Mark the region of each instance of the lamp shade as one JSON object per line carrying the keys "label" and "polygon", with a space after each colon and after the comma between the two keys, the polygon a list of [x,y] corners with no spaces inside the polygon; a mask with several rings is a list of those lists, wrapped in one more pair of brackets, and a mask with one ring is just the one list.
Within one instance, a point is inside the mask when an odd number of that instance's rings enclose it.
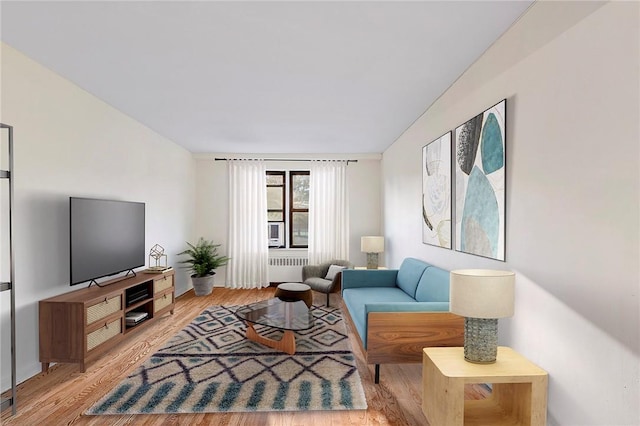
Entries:
{"label": "lamp shade", "polygon": [[367,253],[379,253],[384,252],[384,237],[380,236],[362,236],[361,239],[361,251]]}
{"label": "lamp shade", "polygon": [[470,269],[450,271],[450,308],[453,313],[466,317],[491,319],[509,317],[514,314],[514,298],[515,274],[509,271],[493,270]]}

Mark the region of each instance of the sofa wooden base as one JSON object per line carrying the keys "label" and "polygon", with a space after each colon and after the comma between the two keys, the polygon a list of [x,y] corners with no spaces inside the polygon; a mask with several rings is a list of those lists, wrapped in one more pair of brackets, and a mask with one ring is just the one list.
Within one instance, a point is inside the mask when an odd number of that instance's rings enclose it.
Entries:
{"label": "sofa wooden base", "polygon": [[[362,341],[356,331],[362,350],[365,354],[367,364],[375,364],[374,382],[379,384],[380,364],[422,363],[423,349],[427,347],[458,347],[464,345],[464,318],[448,312],[372,312],[368,314],[367,339],[367,348],[365,349]],[[351,327],[355,330],[355,326],[351,318],[348,310],[346,310]]]}
{"label": "sofa wooden base", "polygon": [[448,312],[371,312],[368,316],[367,339],[367,361],[372,364],[395,363],[422,363],[422,352],[424,347],[457,346],[464,346],[464,318]]}

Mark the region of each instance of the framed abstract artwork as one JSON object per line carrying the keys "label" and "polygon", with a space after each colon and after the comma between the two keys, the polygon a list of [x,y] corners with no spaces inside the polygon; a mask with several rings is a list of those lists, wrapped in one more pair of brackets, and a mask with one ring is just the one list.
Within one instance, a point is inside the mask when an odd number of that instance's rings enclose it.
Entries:
{"label": "framed abstract artwork", "polygon": [[451,182],[451,131],[423,147],[422,152],[422,237],[423,243],[450,249],[452,248],[451,199],[452,201]]}
{"label": "framed abstract artwork", "polygon": [[455,129],[455,213],[455,249],[458,251],[504,261],[505,257],[505,198],[506,175],[505,171],[506,159],[506,99],[505,99]]}

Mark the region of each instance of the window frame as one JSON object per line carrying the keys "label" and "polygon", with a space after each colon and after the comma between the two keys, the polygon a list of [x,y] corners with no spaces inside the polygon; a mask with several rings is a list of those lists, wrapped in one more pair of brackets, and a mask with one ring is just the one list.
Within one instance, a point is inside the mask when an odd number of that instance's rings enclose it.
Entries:
{"label": "window frame", "polygon": [[304,245],[297,245],[293,244],[293,219],[294,213],[305,213],[309,214],[309,208],[302,209],[298,208],[294,208],[294,190],[293,181],[295,176],[310,176],[310,170],[290,170],[289,173],[289,205],[288,214],[289,224],[288,228],[289,230],[289,234],[288,238],[289,248],[308,248],[308,244]]}
{"label": "window frame", "polygon": [[283,241],[283,245],[276,247],[269,247],[269,249],[308,249],[308,245],[293,244],[293,217],[295,213],[308,213],[310,209],[293,209],[294,201],[293,181],[297,175],[306,175],[310,176],[310,170],[302,170],[298,169],[294,170],[274,168],[275,169],[266,171],[266,176],[274,175],[281,177],[283,184],[281,185],[266,184],[266,188],[275,187],[282,188],[282,194],[283,198],[282,203],[283,209],[269,209],[267,206],[267,215],[272,212],[276,212],[282,214],[282,220],[270,220],[267,217],[267,223],[284,223],[283,230],[285,234]]}
{"label": "window frame", "polygon": [[287,190],[286,185],[286,171],[267,171],[266,175],[282,176],[282,185],[275,185],[267,183],[266,187],[269,188],[269,187],[282,188],[282,199],[281,203],[282,207],[281,209],[271,209],[267,208],[267,216],[271,212],[280,212],[282,215],[282,220],[270,220],[268,219],[267,223],[278,223],[286,221],[286,212],[287,208],[286,203],[286,194]]}

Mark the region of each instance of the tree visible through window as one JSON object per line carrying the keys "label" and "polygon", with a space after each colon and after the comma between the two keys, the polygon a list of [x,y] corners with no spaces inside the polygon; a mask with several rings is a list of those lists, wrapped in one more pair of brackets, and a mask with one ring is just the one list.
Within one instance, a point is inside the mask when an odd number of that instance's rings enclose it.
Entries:
{"label": "tree visible through window", "polygon": [[292,171],[290,174],[291,201],[290,202],[290,247],[308,247],[309,199],[309,178],[310,176],[308,171]]}
{"label": "tree visible through window", "polygon": [[267,198],[268,220],[270,222],[285,222],[285,171],[267,171]]}

